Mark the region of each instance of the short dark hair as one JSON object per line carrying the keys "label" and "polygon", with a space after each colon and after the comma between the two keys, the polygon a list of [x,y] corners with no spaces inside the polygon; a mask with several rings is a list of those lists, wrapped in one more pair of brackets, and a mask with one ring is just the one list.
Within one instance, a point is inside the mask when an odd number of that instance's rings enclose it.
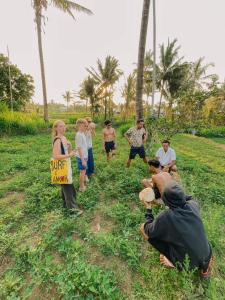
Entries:
{"label": "short dark hair", "polygon": [[158,160],[154,159],[148,161],[149,166],[152,166],[156,168],[160,168],[161,166],[160,162]]}
{"label": "short dark hair", "polygon": [[104,122],[105,126],[106,126],[112,123],[110,120],[107,120]]}
{"label": "short dark hair", "polygon": [[162,144],[166,143],[170,145],[170,141],[168,140],[164,140],[163,139]]}
{"label": "short dark hair", "polygon": [[135,122],[138,124],[142,122],[144,123],[144,120],[143,119],[139,119]]}

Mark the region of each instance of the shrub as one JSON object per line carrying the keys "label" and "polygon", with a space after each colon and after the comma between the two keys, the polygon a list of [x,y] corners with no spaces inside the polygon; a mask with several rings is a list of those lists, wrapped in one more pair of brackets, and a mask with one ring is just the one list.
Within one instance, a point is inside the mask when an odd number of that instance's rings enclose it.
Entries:
{"label": "shrub", "polygon": [[44,129],[48,128],[51,124],[47,123],[46,123],[35,114],[28,114],[16,112],[13,113],[5,110],[0,116],[0,134],[3,135],[20,135],[35,134],[39,132]]}
{"label": "shrub", "polygon": [[218,127],[214,127],[199,129],[201,130],[197,131],[197,135],[199,136],[206,137],[225,137],[225,126],[222,126]]}
{"label": "shrub", "polygon": [[76,117],[69,117],[68,122],[69,120],[69,124],[75,124],[78,118]]}
{"label": "shrub", "polygon": [[121,136],[125,136],[124,135],[127,131],[127,130],[133,126],[133,124],[131,123],[127,123],[123,125],[120,127],[120,132]]}

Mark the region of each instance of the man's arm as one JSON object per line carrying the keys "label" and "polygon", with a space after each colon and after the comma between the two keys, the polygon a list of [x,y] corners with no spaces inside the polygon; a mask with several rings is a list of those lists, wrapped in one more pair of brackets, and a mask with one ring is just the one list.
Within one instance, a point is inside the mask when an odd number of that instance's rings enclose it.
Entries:
{"label": "man's arm", "polygon": [[147,143],[146,142],[148,138],[148,132],[145,130],[144,136],[143,143]]}
{"label": "man's arm", "polygon": [[104,151],[105,149],[105,131],[103,128],[102,133],[102,145]]}
{"label": "man's arm", "polygon": [[128,142],[130,146],[132,144],[130,138],[130,131],[129,133],[130,128],[124,135],[125,138]]}
{"label": "man's arm", "polygon": [[152,223],[153,223],[154,219],[154,217],[152,213],[152,209],[151,208],[147,208],[145,215],[146,221],[145,223],[141,224],[140,229],[140,231],[145,240],[148,240],[150,237],[148,230]]}
{"label": "man's arm", "polygon": [[172,160],[168,165],[168,168],[170,168],[176,164],[176,160]]}
{"label": "man's arm", "polygon": [[116,142],[116,132],[114,128],[113,130],[114,142]]}
{"label": "man's arm", "polygon": [[81,147],[78,147],[77,150],[79,155],[82,162],[82,165],[85,166],[86,166],[86,162],[84,158],[83,152]]}
{"label": "man's arm", "polygon": [[74,151],[69,151],[71,152],[67,155],[65,154],[61,154],[61,143],[60,139],[57,139],[54,144],[53,147],[53,152],[52,154],[54,159],[58,160],[62,159],[66,159],[71,157],[75,155]]}
{"label": "man's arm", "polygon": [[172,149],[171,158],[171,162],[167,165],[170,167],[174,166],[176,163],[176,154],[174,150],[172,148],[171,151]]}

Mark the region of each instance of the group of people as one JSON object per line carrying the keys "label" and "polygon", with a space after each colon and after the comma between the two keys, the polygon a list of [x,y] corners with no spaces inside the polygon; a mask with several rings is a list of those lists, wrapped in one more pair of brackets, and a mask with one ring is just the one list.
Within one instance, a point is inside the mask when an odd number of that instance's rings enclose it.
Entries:
{"label": "group of people", "polygon": [[[152,246],[160,252],[160,261],[165,267],[183,269],[187,259],[190,269],[199,268],[202,278],[208,278],[211,270],[212,262],[212,249],[207,239],[202,221],[200,216],[198,203],[185,194],[181,186],[173,178],[173,173],[177,171],[176,162],[176,152],[170,147],[170,143],[167,139],[162,142],[162,147],[157,151],[154,159],[148,160],[146,156],[144,145],[148,138],[148,134],[144,126],[144,121],[141,119],[136,122],[136,126],[129,129],[124,136],[127,140],[130,146],[130,152],[126,167],[130,167],[131,161],[138,155],[149,167],[152,177],[142,181],[144,189],[140,194],[140,199],[146,208],[145,216],[146,220],[140,227],[141,234]],[[95,125],[90,118],[76,120],[76,126],[77,132],[75,138],[76,150],[74,151],[71,144],[65,136],[65,123],[59,120],[54,123],[52,133],[53,159],[67,159],[71,175],[69,184],[61,184],[61,190],[63,202],[63,206],[69,210],[71,214],[79,215],[84,212],[76,205],[76,193],[72,179],[72,172],[70,158],[76,156],[78,168],[80,172],[79,187],[79,191],[82,192],[86,189],[85,185],[94,174],[94,161],[92,143],[92,139],[95,135]],[[102,131],[102,137],[103,147],[108,161],[116,155],[116,131],[112,126],[112,122],[108,120],[104,123],[105,127]],[[163,205],[167,208],[154,219],[152,209],[152,205]],[[149,201],[145,196],[145,191],[149,193],[149,189],[153,194],[154,201]]]}

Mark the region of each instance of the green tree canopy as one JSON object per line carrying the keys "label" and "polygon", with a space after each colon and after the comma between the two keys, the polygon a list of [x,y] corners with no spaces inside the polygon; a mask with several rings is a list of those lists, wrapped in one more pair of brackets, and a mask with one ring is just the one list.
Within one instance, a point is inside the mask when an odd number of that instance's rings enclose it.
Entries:
{"label": "green tree canopy", "polygon": [[[27,74],[23,74],[22,72],[16,65],[10,64],[11,74],[12,93],[13,105],[14,110],[18,111],[24,108],[25,104],[30,101],[34,93],[34,88],[33,79],[31,75]],[[0,53],[0,101],[10,107],[10,91],[9,70],[9,62],[7,57]]]}

